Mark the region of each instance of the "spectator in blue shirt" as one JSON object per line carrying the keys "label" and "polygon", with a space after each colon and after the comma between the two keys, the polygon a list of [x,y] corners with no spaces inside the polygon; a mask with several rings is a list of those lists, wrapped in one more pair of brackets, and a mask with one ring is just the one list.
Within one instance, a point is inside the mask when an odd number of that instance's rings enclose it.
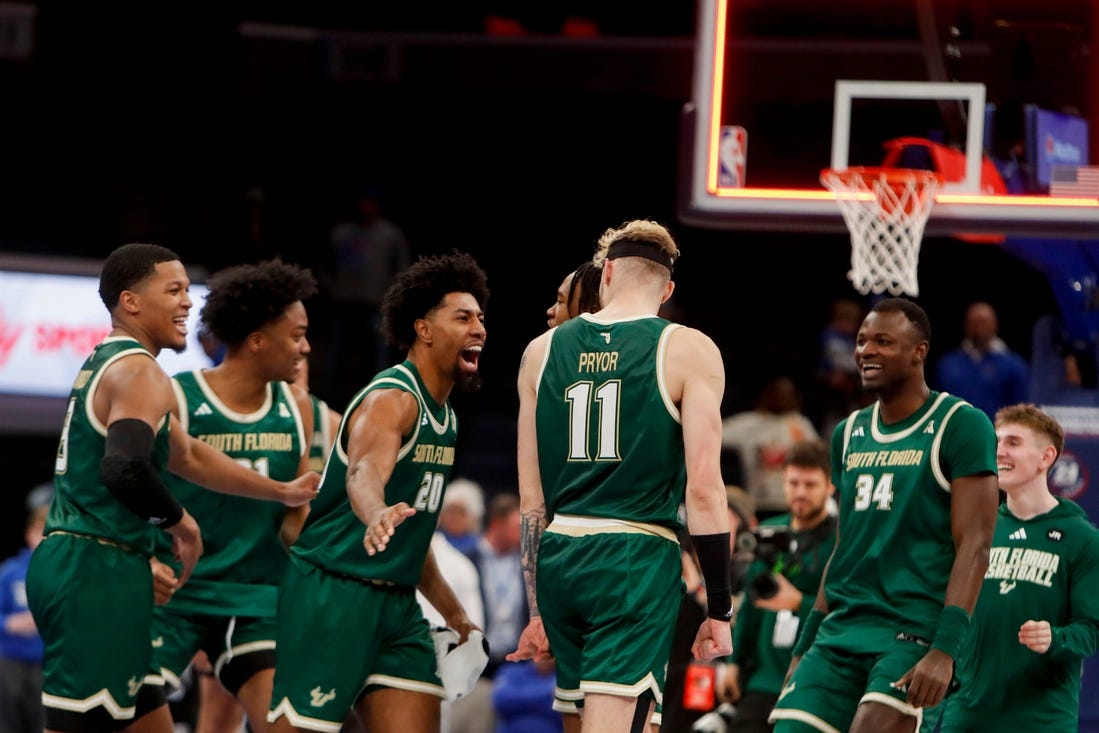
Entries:
{"label": "spectator in blue shirt", "polygon": [[45,519],[53,492],[52,482],[33,488],[26,500],[28,518],[24,535],[26,547],[15,556],[0,564],[0,733],[40,733],[43,729],[42,700],[42,672],[43,644],[27,606],[25,583],[28,566],[32,552],[42,539]]}
{"label": "spectator in blue shirt", "polygon": [[560,733],[563,728],[561,715],[553,709],[555,689],[555,676],[552,662],[521,661],[502,665],[496,675],[493,693],[493,704],[496,715],[495,733]]}
{"label": "spectator in blue shirt", "polygon": [[964,326],[965,337],[960,347],[944,355],[938,364],[936,388],[961,397],[993,418],[999,409],[1005,406],[1029,401],[1029,367],[1023,358],[1009,349],[998,336],[998,322],[996,312],[987,302],[975,302],[967,309]]}

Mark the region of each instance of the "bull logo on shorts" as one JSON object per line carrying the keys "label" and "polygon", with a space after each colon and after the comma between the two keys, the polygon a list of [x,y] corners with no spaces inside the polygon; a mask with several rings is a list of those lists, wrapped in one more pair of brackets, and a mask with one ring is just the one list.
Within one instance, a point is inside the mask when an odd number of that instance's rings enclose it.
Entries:
{"label": "bull logo on shorts", "polygon": [[318,684],[311,692],[311,705],[314,707],[322,707],[328,702],[335,698],[336,694],[334,688],[324,694]]}

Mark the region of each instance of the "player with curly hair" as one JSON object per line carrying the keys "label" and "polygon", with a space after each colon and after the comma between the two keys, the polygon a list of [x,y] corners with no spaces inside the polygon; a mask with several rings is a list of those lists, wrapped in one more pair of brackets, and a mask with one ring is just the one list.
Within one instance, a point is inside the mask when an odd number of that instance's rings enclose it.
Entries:
{"label": "player with curly hair", "polygon": [[432,732],[440,727],[440,699],[446,694],[438,676],[435,648],[414,591],[418,588],[464,642],[474,626],[440,572],[429,546],[453,463],[458,421],[447,399],[454,387],[469,389],[479,386],[478,363],[485,340],[484,311],[488,293],[485,274],[468,253],[421,258],[398,276],[383,300],[383,332],[390,344],[407,350],[406,361],[381,372],[353,397],[346,410],[317,500],[296,544],[280,591],[275,682],[270,719],[274,733],[302,730],[336,733],[352,708],[370,733]]}
{"label": "player with curly hair", "polygon": [[[204,547],[198,524],[168,488],[166,470],[217,491],[281,501],[291,507],[307,502],[316,494],[317,476],[309,475],[286,483],[249,471],[207,443],[189,436],[174,413],[176,400],[171,380],[154,359],[162,348],[182,350],[186,343],[190,280],[176,253],[156,245],[136,243],[119,247],[106,259],[100,277],[100,297],[111,314],[112,332],[91,353],[75,380],[60,440],[54,475],[56,491],[46,523],[46,536],[32,557],[27,580],[28,603],[45,644],[43,697],[46,730],[97,733],[119,729],[171,731],[171,717],[135,718],[137,708],[149,687],[142,684],[151,663],[150,635],[155,589],[161,600],[185,585]],[[154,580],[149,558],[161,529],[172,535],[174,557],[182,564],[178,577],[161,564]]]}
{"label": "player with curly hair", "polygon": [[[307,391],[289,384],[300,373],[310,349],[306,334],[309,325],[304,302],[316,293],[316,281],[306,269],[276,260],[232,267],[215,274],[208,282],[210,290],[201,314],[205,328],[227,348],[224,360],[215,367],[179,373],[172,379],[177,402],[173,410],[185,431],[254,471],[279,480],[291,480],[309,471],[308,451],[313,433],[313,410]],[[174,495],[187,504],[202,527],[206,550],[187,585],[172,592],[166,603],[156,608],[153,626],[153,684],[178,689],[180,677],[197,652],[204,651],[220,684],[241,703],[255,732],[264,730],[273,677],[277,588],[287,564],[286,547],[292,536],[280,537],[280,528],[293,535],[304,520],[308,504],[290,509],[278,502],[214,493],[174,475],[167,482]],[[150,694],[139,701],[138,712],[171,717],[163,695]],[[216,730],[216,703],[200,712],[200,728]],[[166,547],[159,554],[168,563]]]}

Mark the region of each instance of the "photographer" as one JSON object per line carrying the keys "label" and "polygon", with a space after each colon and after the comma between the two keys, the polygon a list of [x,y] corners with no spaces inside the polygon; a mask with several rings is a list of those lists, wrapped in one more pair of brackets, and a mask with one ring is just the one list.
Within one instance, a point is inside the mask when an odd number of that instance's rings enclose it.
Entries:
{"label": "photographer", "polygon": [[820,441],[801,441],[791,448],[783,464],[783,486],[789,513],[766,520],[747,538],[755,538],[754,559],[746,577],[745,595],[734,630],[734,650],[719,677],[719,698],[737,705],[728,730],[740,733],[754,733],[772,730],[767,718],[780,693],[799,628],[799,620],[808,614],[835,542],[836,519],[827,510],[833,492],[828,448]]}

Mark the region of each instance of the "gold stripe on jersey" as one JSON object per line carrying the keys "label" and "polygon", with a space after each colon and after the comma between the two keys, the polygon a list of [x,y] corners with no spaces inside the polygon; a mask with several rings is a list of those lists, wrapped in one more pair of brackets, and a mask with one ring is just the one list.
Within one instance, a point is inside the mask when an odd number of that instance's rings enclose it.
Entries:
{"label": "gold stripe on jersey", "polygon": [[558,513],[545,531],[575,537],[579,537],[609,533],[633,533],[654,535],[678,544],[678,538],[672,530],[655,524],[598,517],[588,517],[562,514]]}

